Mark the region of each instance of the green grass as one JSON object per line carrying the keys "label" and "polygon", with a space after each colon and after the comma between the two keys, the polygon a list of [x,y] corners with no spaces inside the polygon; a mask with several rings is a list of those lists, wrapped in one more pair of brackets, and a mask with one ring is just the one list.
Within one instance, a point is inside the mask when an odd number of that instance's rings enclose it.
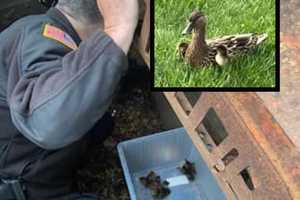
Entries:
{"label": "green grass", "polygon": [[[186,0],[182,1],[176,0],[155,0],[155,87],[253,87],[275,87],[275,0],[228,0],[224,1],[216,0]],[[242,57],[223,67],[216,67],[200,68],[196,69],[192,68],[179,59],[176,53],[176,45],[181,41],[189,40],[191,36],[183,38],[180,32],[185,28],[187,18],[194,9],[203,10],[208,17],[207,32],[207,38],[219,37],[232,34],[253,32],[262,33],[267,33],[269,37],[263,44],[249,55]]]}

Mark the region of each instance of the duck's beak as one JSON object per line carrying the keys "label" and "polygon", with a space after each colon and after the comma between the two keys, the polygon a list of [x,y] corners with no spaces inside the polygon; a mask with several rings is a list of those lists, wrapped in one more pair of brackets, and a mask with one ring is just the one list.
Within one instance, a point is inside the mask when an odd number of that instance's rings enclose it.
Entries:
{"label": "duck's beak", "polygon": [[193,26],[191,22],[190,21],[182,32],[182,35],[191,34],[192,32]]}

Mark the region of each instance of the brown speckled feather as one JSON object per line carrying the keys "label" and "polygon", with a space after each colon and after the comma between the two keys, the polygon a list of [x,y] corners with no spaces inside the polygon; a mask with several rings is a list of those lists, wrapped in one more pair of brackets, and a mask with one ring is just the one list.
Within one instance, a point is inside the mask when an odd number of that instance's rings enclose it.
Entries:
{"label": "brown speckled feather", "polygon": [[213,48],[215,48],[218,46],[223,45],[227,50],[228,56],[231,57],[247,53],[250,50],[258,45],[263,41],[266,39],[267,35],[263,34],[250,33],[248,34],[232,35],[214,39],[207,40],[207,45]]}

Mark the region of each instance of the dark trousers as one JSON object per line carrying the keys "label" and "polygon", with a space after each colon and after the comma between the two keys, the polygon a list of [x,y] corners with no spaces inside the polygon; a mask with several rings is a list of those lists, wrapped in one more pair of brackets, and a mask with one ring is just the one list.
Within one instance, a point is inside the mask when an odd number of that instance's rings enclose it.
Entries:
{"label": "dark trousers", "polygon": [[[14,152],[16,152],[22,153],[26,148],[29,149],[31,148],[34,155],[32,153],[28,154],[26,158],[11,159],[12,161],[17,162],[17,168],[8,166],[15,166],[9,163],[5,167],[1,169],[4,175],[0,175],[0,187],[0,199],[9,200],[14,200],[25,199],[23,198],[17,198],[24,195],[26,200],[38,200],[42,199],[49,200],[94,200],[99,199],[92,195],[76,193],[76,187],[73,187],[75,179],[74,178],[77,171],[82,165],[82,163],[87,163],[90,149],[101,143],[112,133],[114,125],[114,121],[110,114],[106,113],[82,139],[61,149],[49,151],[39,148],[28,142],[21,134],[17,134],[15,138],[10,142],[15,145],[23,144],[15,147]],[[18,171],[15,169],[20,169],[21,173],[18,175],[11,174],[6,176],[4,172],[13,172]],[[18,192],[14,192],[17,185]],[[13,149],[14,146],[10,147]]]}
{"label": "dark trousers", "polygon": [[[110,113],[106,113],[98,122],[98,123],[94,125],[94,127],[90,130],[86,136],[87,138],[88,147],[87,152],[85,158],[86,158],[84,162],[82,163],[88,163],[91,156],[88,152],[92,150],[99,144],[103,143],[107,137],[108,137],[112,134],[114,127],[115,123],[113,118]],[[103,200],[98,197],[92,194],[75,194],[74,199],[75,200]]]}
{"label": "dark trousers", "polygon": [[110,113],[105,113],[101,119],[96,123],[92,129],[88,132],[87,136],[90,144],[93,146],[97,144],[102,143],[105,139],[111,135],[114,128],[115,123],[113,118]]}

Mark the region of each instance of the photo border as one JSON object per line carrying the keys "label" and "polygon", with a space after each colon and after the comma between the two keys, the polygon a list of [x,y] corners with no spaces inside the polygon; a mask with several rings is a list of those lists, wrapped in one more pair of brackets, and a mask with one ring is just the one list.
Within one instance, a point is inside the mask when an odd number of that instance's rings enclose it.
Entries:
{"label": "photo border", "polygon": [[157,92],[174,91],[203,91],[226,92],[279,92],[280,90],[280,0],[275,0],[275,57],[275,87],[154,87],[155,69],[155,31],[155,2],[156,1],[152,0],[151,5],[150,12],[151,18],[150,16],[151,21],[150,26],[150,41],[151,45],[150,52],[150,69],[151,91]]}

